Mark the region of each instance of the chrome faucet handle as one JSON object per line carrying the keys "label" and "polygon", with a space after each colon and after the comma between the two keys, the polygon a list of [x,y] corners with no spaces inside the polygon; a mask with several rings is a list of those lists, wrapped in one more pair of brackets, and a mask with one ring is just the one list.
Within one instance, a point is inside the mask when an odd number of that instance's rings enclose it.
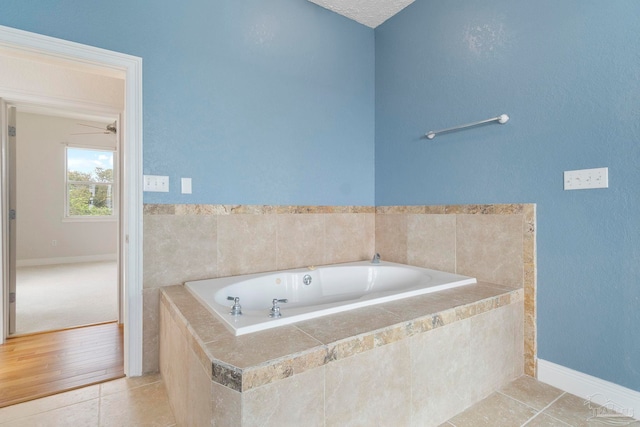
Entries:
{"label": "chrome faucet handle", "polygon": [[228,296],[227,299],[228,300],[234,301],[234,303],[229,314],[236,316],[242,315],[242,311],[240,303],[240,299],[241,298],[237,297]]}
{"label": "chrome faucet handle", "polygon": [[280,299],[274,298],[272,301],[272,307],[270,310],[269,317],[274,318],[278,318],[282,316],[278,303],[287,303],[289,299]]}

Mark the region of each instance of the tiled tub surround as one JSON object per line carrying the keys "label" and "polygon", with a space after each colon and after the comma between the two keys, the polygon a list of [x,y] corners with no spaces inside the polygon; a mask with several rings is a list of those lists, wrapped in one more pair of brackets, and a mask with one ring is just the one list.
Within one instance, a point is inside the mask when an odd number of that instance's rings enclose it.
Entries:
{"label": "tiled tub surround", "polygon": [[516,287],[524,286],[525,302],[525,372],[535,377],[535,204],[511,204],[507,205],[415,206],[377,207],[181,205],[144,205],[144,372],[158,371],[159,296],[161,287],[181,284],[186,281],[292,268],[369,259],[376,250],[386,260],[463,274],[485,281]]}
{"label": "tiled tub surround", "polygon": [[359,309],[242,336],[235,337],[182,286],[172,286],[161,289],[160,332],[160,367],[178,425],[263,426],[299,425],[314,426],[384,425],[403,426],[436,426],[523,374],[523,291],[496,284],[480,283],[463,287]]}
{"label": "tiled tub surround", "polygon": [[524,288],[524,313],[525,373],[533,378],[537,375],[536,360],[537,349],[536,330],[536,223],[535,204],[496,204],[490,205],[414,206],[376,207],[376,251],[382,253],[386,260],[476,277],[480,281],[501,284],[515,289]]}

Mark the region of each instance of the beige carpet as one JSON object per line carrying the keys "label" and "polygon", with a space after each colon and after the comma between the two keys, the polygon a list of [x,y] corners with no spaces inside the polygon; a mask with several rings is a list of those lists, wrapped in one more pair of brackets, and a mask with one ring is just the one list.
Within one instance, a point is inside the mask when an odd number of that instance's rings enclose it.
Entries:
{"label": "beige carpet", "polygon": [[17,268],[16,305],[16,334],[21,334],[53,330],[116,320],[118,315],[117,292],[117,266],[115,262],[93,262],[85,263]]}

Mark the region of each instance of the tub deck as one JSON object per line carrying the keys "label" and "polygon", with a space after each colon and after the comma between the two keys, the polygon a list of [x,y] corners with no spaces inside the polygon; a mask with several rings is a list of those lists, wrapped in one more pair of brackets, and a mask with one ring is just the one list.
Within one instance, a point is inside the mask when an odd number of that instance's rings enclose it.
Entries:
{"label": "tub deck", "polygon": [[212,381],[238,392],[245,392],[304,372],[343,359],[498,308],[523,301],[523,290],[495,284],[481,282],[461,287],[357,309],[240,336],[234,336],[219,319],[212,314],[182,285],[161,288],[161,329],[167,319],[162,319],[162,315],[171,316]]}

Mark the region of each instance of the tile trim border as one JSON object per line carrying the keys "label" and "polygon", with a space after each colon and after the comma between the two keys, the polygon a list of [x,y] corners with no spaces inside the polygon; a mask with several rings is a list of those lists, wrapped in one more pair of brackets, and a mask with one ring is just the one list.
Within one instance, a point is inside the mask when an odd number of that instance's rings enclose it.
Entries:
{"label": "tile trim border", "polygon": [[198,204],[145,204],[143,211],[144,215],[218,215],[251,214],[261,215],[268,214],[325,214],[348,213],[375,213],[375,208],[371,206],[322,206],[270,205],[220,205]]}

